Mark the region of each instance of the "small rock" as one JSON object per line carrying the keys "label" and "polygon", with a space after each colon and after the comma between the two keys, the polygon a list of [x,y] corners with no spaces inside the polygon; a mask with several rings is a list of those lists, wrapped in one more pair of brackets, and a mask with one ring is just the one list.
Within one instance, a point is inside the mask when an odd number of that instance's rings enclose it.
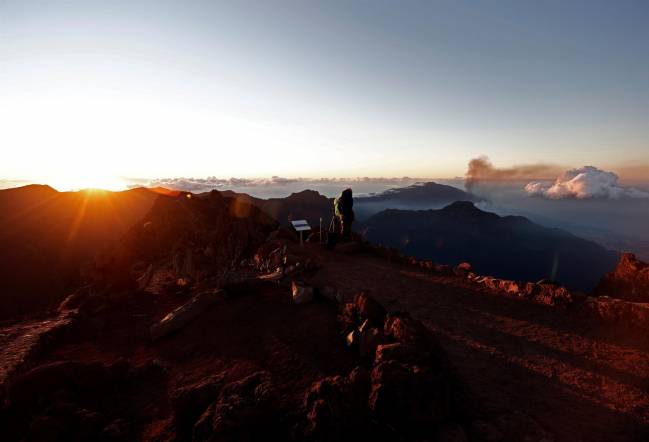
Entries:
{"label": "small rock", "polygon": [[357,345],[359,340],[358,335],[358,331],[356,330],[352,330],[354,331],[349,332],[346,337],[346,343],[349,348],[351,348]]}
{"label": "small rock", "polygon": [[217,374],[201,380],[193,384],[181,387],[175,390],[171,395],[171,405],[174,412],[174,417],[178,426],[191,428],[200,416],[213,401],[215,401],[224,384],[224,374]]}
{"label": "small rock", "polygon": [[358,315],[361,320],[365,319],[369,320],[369,324],[375,326],[382,326],[386,316],[386,310],[379,302],[362,291],[354,297],[354,304],[357,310]]}
{"label": "small rock", "polygon": [[313,300],[314,292],[313,287],[308,286],[292,281],[292,299],[295,304],[303,304],[311,302]]}
{"label": "small rock", "polygon": [[110,441],[118,441],[125,440],[127,435],[128,429],[128,424],[126,420],[122,419],[116,419],[104,428],[103,433],[105,438]]}
{"label": "small rock", "polygon": [[359,341],[359,353],[361,357],[364,357],[374,359],[377,346],[383,342],[384,338],[382,330],[375,327],[366,327],[360,332]]}
{"label": "small rock", "polygon": [[168,314],[159,322],[155,324],[150,328],[150,332],[152,340],[158,339],[180,329],[189,323],[201,314],[225,294],[224,290],[209,290],[198,294],[189,301]]}
{"label": "small rock", "polygon": [[466,262],[462,262],[453,268],[453,272],[456,276],[465,277],[470,273],[472,272],[472,267],[470,263]]}
{"label": "small rock", "polygon": [[318,291],[321,296],[329,300],[339,304],[342,302],[343,297],[341,292],[330,286],[325,286]]}
{"label": "small rock", "polygon": [[504,436],[502,432],[498,430],[495,426],[487,422],[481,420],[477,420],[472,422],[470,432],[475,438],[479,440],[483,440],[487,442],[498,442],[503,440]]}

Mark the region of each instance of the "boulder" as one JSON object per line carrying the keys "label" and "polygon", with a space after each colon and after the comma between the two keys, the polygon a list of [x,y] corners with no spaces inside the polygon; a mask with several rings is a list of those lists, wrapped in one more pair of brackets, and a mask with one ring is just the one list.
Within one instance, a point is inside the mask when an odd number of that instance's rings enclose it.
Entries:
{"label": "boulder", "polygon": [[383,362],[392,361],[397,361],[402,363],[413,364],[421,363],[425,356],[422,352],[418,351],[417,347],[407,344],[397,342],[397,343],[382,344],[377,346],[375,354],[375,364],[379,364]]}
{"label": "boulder", "polygon": [[100,314],[107,312],[110,308],[110,303],[107,297],[103,295],[95,294],[89,294],[81,303],[79,307],[79,312],[88,315],[92,316]]}
{"label": "boulder", "polygon": [[454,267],[453,269],[453,273],[457,276],[463,277],[467,277],[469,273],[471,273],[473,269],[472,268],[471,264],[467,262],[462,262]]}
{"label": "boulder", "polygon": [[86,390],[92,388],[104,388],[112,378],[110,370],[99,362],[88,363],[75,361],[59,361],[45,364],[32,369],[18,376],[10,385],[8,395],[10,404],[20,407],[35,404],[38,397],[46,396],[60,390]]}
{"label": "boulder", "polygon": [[540,284],[536,283],[537,288],[536,292],[531,298],[536,302],[548,305],[565,307],[572,303],[572,295],[570,291],[564,287],[551,283],[546,283]]}
{"label": "boulder", "polygon": [[73,293],[67,296],[60,304],[58,308],[58,312],[64,312],[72,310],[79,308],[82,302],[90,295],[91,291],[90,287],[84,287],[77,290]]}
{"label": "boulder", "polygon": [[396,428],[409,439],[417,439],[425,436],[430,431],[446,420],[452,415],[451,384],[448,378],[441,373],[437,373],[429,367],[405,364],[395,361],[387,361],[374,366],[371,377],[372,387],[369,399],[369,407],[378,419]]}
{"label": "boulder", "polygon": [[264,371],[259,371],[238,381],[226,384],[222,389],[216,401],[209,406],[196,423],[193,430],[193,440],[230,440],[245,441],[260,440],[263,436],[272,440],[272,435],[265,430],[271,427],[275,417],[273,411],[276,395],[270,380],[270,374]]}
{"label": "boulder", "polygon": [[333,287],[329,286],[325,286],[318,289],[318,294],[324,298],[335,303],[340,304],[343,299],[342,293],[338,290]]}
{"label": "boulder", "polygon": [[500,284],[501,280],[497,278],[491,277],[485,277],[483,284],[489,288],[493,290],[500,290]]}
{"label": "boulder", "polygon": [[181,431],[191,429],[196,421],[211,403],[215,401],[224,385],[224,373],[213,375],[194,383],[178,388],[172,393],[170,398],[171,406],[174,412],[174,420]]}
{"label": "boulder", "polygon": [[295,304],[303,304],[308,303],[312,301],[314,296],[314,288],[295,281],[292,281],[291,292],[292,290],[292,299]]}
{"label": "boulder", "polygon": [[601,280],[594,291],[595,295],[613,297],[635,302],[649,302],[649,264],[637,259],[635,255],[631,253],[623,253],[614,271],[606,274]]}
{"label": "boulder", "polygon": [[436,264],[434,271],[438,273],[445,276],[449,276],[455,274],[453,273],[453,269],[451,266],[442,264]]}
{"label": "boulder", "polygon": [[385,325],[385,334],[390,336],[397,342],[413,345],[422,349],[432,347],[441,349],[436,339],[428,329],[419,321],[413,318],[407,313],[397,312],[399,313],[392,313],[386,318]]}
{"label": "boulder", "polygon": [[354,304],[356,308],[359,319],[362,320],[368,319],[370,325],[377,326],[382,326],[386,316],[386,310],[378,301],[363,292],[361,292],[354,296]]}
{"label": "boulder", "polygon": [[367,404],[371,381],[370,374],[363,367],[356,367],[347,377],[339,376],[326,377],[312,384],[305,394],[304,403],[306,421],[301,439],[320,440],[324,441],[349,440],[351,434],[357,434],[368,414]]}
{"label": "boulder", "polygon": [[468,440],[466,433],[462,427],[456,423],[452,425],[444,425],[437,431],[436,438],[437,442],[467,442]]}
{"label": "boulder", "polygon": [[360,356],[366,358],[374,359],[377,346],[384,342],[383,330],[375,327],[364,327],[359,332],[358,347]]}
{"label": "boulder", "polygon": [[122,419],[115,419],[103,429],[103,439],[109,441],[120,441],[128,439],[128,435],[130,428],[130,424],[126,420]]}
{"label": "boulder", "polygon": [[605,323],[621,325],[627,327],[649,330],[649,303],[634,303],[606,297],[601,297],[597,298],[589,297],[580,305],[581,309],[591,316]]}
{"label": "boulder", "polygon": [[146,270],[136,279],[136,283],[139,290],[143,290],[148,286],[149,282],[150,281],[153,274],[153,265],[149,264]]}
{"label": "boulder", "polygon": [[60,440],[64,440],[65,430],[65,424],[59,420],[51,416],[38,416],[32,420],[29,426],[27,436],[27,440],[34,441],[50,442],[55,442]]}
{"label": "boulder", "polygon": [[532,282],[527,282],[523,288],[523,292],[525,297],[531,299],[539,293],[541,289],[538,285]]}
{"label": "boulder", "polygon": [[430,270],[434,270],[435,266],[434,262],[431,260],[424,260],[426,261],[421,261],[420,264],[423,269]]}
{"label": "boulder", "polygon": [[517,295],[522,292],[521,291],[521,286],[522,284],[516,281],[508,280],[502,280],[500,284],[500,288],[508,294]]}
{"label": "boulder", "polygon": [[156,340],[180,329],[187,325],[225,295],[224,290],[212,290],[204,291],[198,294],[185,304],[177,308],[165,316],[162,320],[150,327],[150,333],[152,340]]}

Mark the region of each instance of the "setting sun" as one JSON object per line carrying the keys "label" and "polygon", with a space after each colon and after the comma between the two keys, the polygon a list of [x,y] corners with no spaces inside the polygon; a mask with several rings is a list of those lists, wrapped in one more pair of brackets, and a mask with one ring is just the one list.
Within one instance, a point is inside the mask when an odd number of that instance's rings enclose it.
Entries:
{"label": "setting sun", "polygon": [[125,181],[118,177],[114,177],[100,173],[94,173],[87,172],[85,173],[72,173],[68,175],[55,176],[47,183],[59,191],[66,191],[88,189],[115,190],[124,190],[126,186]]}

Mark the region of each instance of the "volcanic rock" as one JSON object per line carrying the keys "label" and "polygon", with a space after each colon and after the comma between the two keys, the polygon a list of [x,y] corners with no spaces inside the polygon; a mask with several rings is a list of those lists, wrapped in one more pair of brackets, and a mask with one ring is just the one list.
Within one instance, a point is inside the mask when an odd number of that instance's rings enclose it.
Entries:
{"label": "volcanic rock", "polygon": [[381,329],[374,327],[363,327],[359,332],[358,347],[359,353],[361,357],[374,359],[376,349],[384,340],[383,332]]}
{"label": "volcanic rock", "polygon": [[307,422],[304,431],[304,437],[308,439],[328,441],[343,440],[350,440],[352,435],[365,425],[368,413],[367,402],[370,389],[370,375],[363,367],[356,367],[347,377],[339,376],[326,377],[312,384],[305,395],[304,404]]}
{"label": "volcanic rock", "polygon": [[238,381],[230,383],[224,386],[218,398],[202,415],[194,428],[194,440],[206,441],[223,440],[251,441],[258,440],[263,436],[273,439],[271,435],[265,431],[272,426],[273,418],[272,408],[276,395],[267,372],[260,371]]}
{"label": "volcanic rock", "polygon": [[469,273],[472,272],[472,268],[471,264],[466,262],[462,262],[453,268],[453,273],[458,276],[464,277],[468,276]]}
{"label": "volcanic rock", "polygon": [[416,433],[428,431],[451,416],[451,389],[447,378],[428,367],[405,364],[395,361],[388,361],[376,365],[372,372],[372,388],[369,399],[369,407],[379,419],[395,427],[405,434],[416,435]]}
{"label": "volcanic rock", "polygon": [[608,296],[636,302],[649,302],[649,264],[639,260],[631,253],[624,253],[621,257],[614,271],[606,274],[601,280],[595,289],[594,294],[601,296]]}
{"label": "volcanic rock", "polygon": [[192,428],[198,418],[215,399],[223,387],[224,383],[224,374],[217,374],[201,380],[195,383],[176,389],[171,396],[171,405],[174,412],[174,418],[180,431]]}
{"label": "volcanic rock", "polygon": [[313,287],[307,286],[301,283],[294,281],[293,280],[291,289],[292,291],[292,299],[295,304],[304,304],[313,301],[314,291]]}
{"label": "volcanic rock", "polygon": [[354,296],[354,305],[360,320],[368,320],[370,325],[375,326],[382,326],[386,316],[385,308],[373,298],[363,292],[361,292]]}
{"label": "volcanic rock", "polygon": [[46,396],[62,389],[84,389],[103,386],[113,378],[107,367],[99,363],[91,363],[72,361],[60,361],[41,365],[17,377],[9,387],[9,400],[12,405],[20,407],[30,404],[35,404],[38,397]]}
{"label": "volcanic rock", "polygon": [[376,349],[375,360],[375,364],[379,364],[383,362],[392,361],[396,361],[408,364],[414,364],[421,363],[425,357],[424,352],[418,351],[417,347],[409,344],[405,344],[396,342],[398,343],[394,343],[378,345]]}
{"label": "volcanic rock", "polygon": [[218,300],[224,296],[225,292],[219,289],[217,290],[210,290],[202,292],[193,297],[190,301],[168,314],[159,322],[153,325],[150,330],[151,339],[156,340],[162,337],[180,329],[197,317]]}

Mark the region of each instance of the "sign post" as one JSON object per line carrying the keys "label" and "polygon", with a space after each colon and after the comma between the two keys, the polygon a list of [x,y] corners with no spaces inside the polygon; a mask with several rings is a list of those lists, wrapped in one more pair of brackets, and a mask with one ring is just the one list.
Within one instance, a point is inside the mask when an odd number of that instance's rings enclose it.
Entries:
{"label": "sign post", "polygon": [[303,232],[312,230],[311,229],[311,228],[306,220],[294,220],[296,221],[291,221],[291,223],[293,227],[300,235],[300,245],[303,245]]}

